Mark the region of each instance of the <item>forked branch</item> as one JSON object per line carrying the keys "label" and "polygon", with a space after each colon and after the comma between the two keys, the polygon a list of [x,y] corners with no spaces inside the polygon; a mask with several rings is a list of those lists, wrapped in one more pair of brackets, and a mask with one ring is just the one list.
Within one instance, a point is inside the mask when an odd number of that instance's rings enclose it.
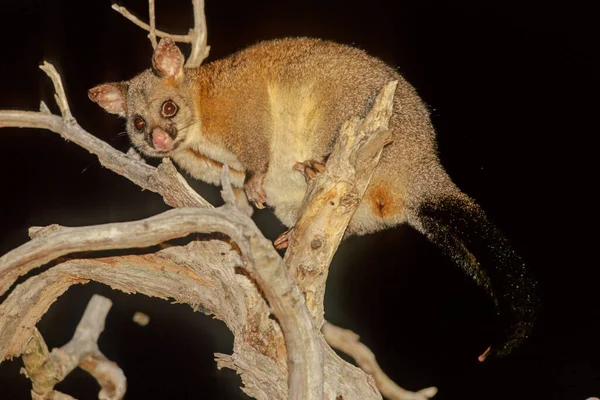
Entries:
{"label": "forked branch", "polygon": [[403,389],[394,382],[386,375],[377,362],[374,354],[367,346],[360,342],[360,337],[355,333],[349,330],[338,327],[326,321],[322,327],[321,331],[325,339],[330,346],[351,356],[355,360],[359,367],[374,378],[378,388],[385,398],[391,400],[426,400],[432,398],[437,392],[437,388],[431,387],[414,392]]}
{"label": "forked branch", "polygon": [[[172,210],[141,221],[76,228],[63,228],[39,237],[0,257],[0,286],[2,293],[19,277],[33,269],[63,255],[81,251],[146,247],[194,233],[222,232],[234,240],[241,250],[245,267],[262,290],[281,326],[287,350],[290,397],[296,399],[320,399],[323,395],[323,366],[321,349],[313,323],[300,291],[270,242],[264,238],[252,220],[235,208],[234,204],[228,203],[217,209],[196,209],[185,208]],[[233,196],[226,177],[224,191]]]}
{"label": "forked branch", "polygon": [[212,207],[212,205],[191,188],[179,173],[169,159],[164,159],[161,165],[157,169],[133,157],[126,155],[83,129],[72,117],[60,76],[51,63],[45,62],[40,68],[51,78],[56,91],[55,98],[61,110],[61,116],[51,114],[43,102],[40,112],[4,110],[0,111],[0,128],[5,127],[34,128],[50,130],[61,135],[64,139],[75,143],[97,156],[103,166],[128,179],[142,188],[161,194],[166,204],[176,207]]}
{"label": "forked branch", "polygon": [[97,341],[104,328],[105,318],[112,305],[110,300],[94,294],[88,305],[71,341],[60,348],[55,348],[50,353],[40,333],[35,329],[23,353],[22,358],[25,366],[23,370],[32,382],[32,396],[33,400],[68,398],[72,397],[54,390],[54,386],[65,378],[72,370],[78,366],[90,373],[97,381],[101,387],[99,398],[109,400],[118,400],[124,397],[126,388],[126,378],[122,371],[115,363],[108,360],[99,350]]}
{"label": "forked branch", "polygon": [[126,9],[125,7],[113,3],[112,8],[139,27],[149,32],[149,37],[154,49],[156,46],[156,41],[155,37],[168,37],[176,42],[191,43],[191,52],[186,62],[186,67],[192,68],[200,65],[208,56],[210,48],[207,44],[207,33],[206,20],[204,10],[204,0],[192,0],[194,20],[194,27],[185,35],[180,35],[172,34],[159,30],[155,29],[154,23],[155,17],[154,13],[153,0],[150,0],[149,9],[149,16],[150,24],[145,23]]}

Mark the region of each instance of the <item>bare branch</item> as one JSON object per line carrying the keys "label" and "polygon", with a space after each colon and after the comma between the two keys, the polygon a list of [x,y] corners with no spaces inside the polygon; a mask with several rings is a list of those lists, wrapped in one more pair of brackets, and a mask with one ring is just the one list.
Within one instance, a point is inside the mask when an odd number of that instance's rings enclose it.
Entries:
{"label": "bare branch", "polygon": [[42,399],[53,399],[57,396],[67,396],[53,390],[54,386],[61,381],[75,368],[79,366],[91,373],[101,386],[100,399],[113,400],[119,400],[124,396],[126,387],[126,379],[121,369],[114,363],[108,360],[100,351],[97,343],[99,336],[104,329],[104,323],[112,302],[102,296],[94,295],[88,305],[71,341],[61,348],[55,348],[50,354],[42,337],[35,328],[23,355],[26,375],[31,379],[33,387],[32,397]]}
{"label": "bare branch", "polygon": [[59,378],[60,373],[57,367],[52,361],[51,357],[46,344],[38,330],[34,328],[33,333],[22,355],[22,359],[25,367],[22,371],[32,382],[33,389],[31,393],[42,397],[53,391],[53,387],[63,379]]}
{"label": "bare branch", "polygon": [[[64,121],[68,124],[74,121],[73,117],[71,113],[62,82],[62,80],[60,76],[52,64],[44,61],[44,63],[38,67],[43,70],[51,79],[54,85],[55,91],[54,97],[56,102],[59,107]],[[45,103],[41,108],[42,112],[48,113],[47,105],[44,110]]]}
{"label": "bare branch", "polygon": [[81,359],[79,366],[93,376],[101,387],[98,397],[101,400],[118,400],[124,397],[126,390],[126,378],[121,368],[114,362],[107,359],[100,352],[93,352]]}
{"label": "bare branch", "polygon": [[290,245],[285,255],[285,261],[302,290],[306,295],[307,304],[315,320],[316,326],[320,328],[324,321],[323,301],[328,270],[331,260],[358,205],[367,187],[384,146],[390,141],[391,135],[387,128],[392,111],[393,99],[397,81],[393,81],[384,87],[378,95],[370,112],[362,122],[356,118],[345,123],[331,155],[328,160],[325,172],[316,176],[309,184],[298,221],[291,234]]}
{"label": "bare branch", "polygon": [[116,173],[127,178],[142,188],[161,194],[165,202],[174,207],[212,207],[212,205],[191,188],[179,173],[169,159],[163,159],[162,164],[155,168],[133,157],[130,157],[89,133],[79,126],[71,114],[60,76],[51,64],[45,62],[40,68],[52,79],[56,93],[55,97],[60,108],[63,118],[50,114],[47,107],[41,106],[42,112],[18,111],[0,111],[0,128],[5,127],[35,128],[46,129],[59,134],[67,141],[72,141],[97,156],[102,165]]}
{"label": "bare branch", "polygon": [[[151,254],[76,260],[67,261],[29,279],[17,286],[0,306],[0,360],[19,355],[38,321],[54,301],[72,285],[85,283],[89,280],[100,282],[127,293],[139,293],[188,304],[225,322],[234,335],[233,355],[217,355],[218,366],[236,369],[244,384],[243,389],[248,395],[258,399],[288,398],[285,344],[278,324],[269,317],[270,310],[252,282],[244,274],[236,274],[233,269],[242,262],[237,252],[231,250],[227,243],[219,241],[193,241],[187,246],[166,248]],[[319,343],[324,355],[325,385],[325,399],[346,398],[381,399],[373,380],[361,370],[343,361],[335,354],[321,337]]]}
{"label": "bare branch", "polygon": [[156,49],[157,45],[156,34],[155,11],[155,1],[153,0],[149,0],[149,13],[150,27],[148,37],[150,39],[153,49]]}
{"label": "bare branch", "polygon": [[[32,333],[35,325],[48,309],[52,303],[72,285],[86,283],[91,280],[109,285],[115,289],[128,293],[139,292],[164,299],[171,297],[178,301],[187,303],[195,307],[203,300],[203,304],[212,312],[211,303],[225,298],[213,290],[218,287],[218,280],[224,275],[217,267],[202,271],[216,280],[198,278],[189,268],[180,266],[163,255],[170,250],[166,249],[158,254],[100,258],[88,260],[69,260],[58,265],[41,274],[32,277],[14,288],[0,307],[0,361],[20,354]],[[219,267],[231,268],[233,276],[233,267],[240,260],[234,253],[230,253],[227,244],[222,246],[213,246],[208,249],[219,254]],[[203,256],[214,264],[218,261],[206,252],[196,246],[194,254]],[[240,312],[236,305],[225,302],[228,307]],[[199,259],[198,264],[204,267]],[[190,288],[183,291],[179,288]],[[223,282],[229,281],[223,278]]]}
{"label": "bare branch", "polygon": [[50,110],[47,105],[46,105],[44,101],[41,101],[40,104],[40,112],[44,113],[45,114],[51,115],[52,114]]}
{"label": "bare branch", "polygon": [[149,0],[150,16],[150,25],[146,24],[126,9],[125,7],[114,4],[111,7],[139,27],[149,32],[149,37],[154,48],[156,48],[155,37],[167,37],[177,42],[191,43],[191,53],[186,62],[186,67],[191,68],[199,66],[208,56],[210,48],[207,44],[207,33],[206,20],[204,10],[204,0],[192,0],[194,20],[194,26],[187,35],[179,35],[171,34],[155,29],[154,24],[154,17],[153,0]]}
{"label": "bare branch", "polygon": [[194,24],[194,28],[190,30],[189,34],[192,39],[192,48],[191,53],[186,62],[186,67],[192,68],[197,67],[207,58],[210,50],[210,48],[207,44],[207,32],[206,19],[204,9],[204,0],[192,0],[193,6]]}
{"label": "bare branch", "polygon": [[212,207],[212,205],[191,188],[179,173],[169,159],[163,159],[163,162],[157,169],[117,150],[105,142],[92,135],[79,126],[74,119],[68,124],[61,117],[54,115],[49,115],[43,112],[19,111],[9,111],[1,110],[0,115],[0,128],[5,127],[33,128],[46,129],[59,134],[65,139],[75,143],[96,155],[103,166],[128,179],[140,187],[160,194],[166,203],[174,207]]}
{"label": "bare branch", "polygon": [[369,348],[359,341],[359,336],[355,333],[349,330],[338,327],[326,321],[321,328],[322,334],[329,345],[353,357],[356,361],[359,367],[374,378],[378,388],[384,397],[391,400],[426,400],[432,398],[437,392],[437,388],[431,387],[414,392],[408,391],[400,387],[385,374],[378,364],[373,353]]}
{"label": "bare branch", "polygon": [[[112,4],[111,8],[119,13],[127,19],[139,27],[149,32],[150,30],[150,26],[138,18],[130,12],[124,7],[117,4]],[[191,43],[193,39],[190,34],[182,35],[170,34],[160,30],[156,30],[156,36],[161,37],[167,37],[177,42]]]}
{"label": "bare branch", "polygon": [[288,360],[290,393],[291,398],[306,399],[322,399],[323,390],[322,357],[316,331],[302,295],[271,243],[260,232],[251,219],[230,205],[217,209],[182,209],[172,210],[144,220],[126,223],[118,223],[78,228],[64,228],[35,239],[0,257],[0,292],[4,293],[19,276],[60,256],[74,252],[151,246],[172,239],[195,233],[223,232],[234,240],[241,249],[247,269],[263,291],[281,326],[286,344]]}

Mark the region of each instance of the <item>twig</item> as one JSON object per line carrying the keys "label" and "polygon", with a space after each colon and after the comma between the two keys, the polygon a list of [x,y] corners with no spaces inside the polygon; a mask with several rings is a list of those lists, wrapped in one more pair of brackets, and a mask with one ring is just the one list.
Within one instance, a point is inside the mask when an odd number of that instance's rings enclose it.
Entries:
{"label": "twig", "polygon": [[349,355],[355,359],[359,367],[364,371],[374,377],[378,388],[384,397],[391,400],[426,400],[432,398],[437,392],[437,388],[433,387],[426,388],[415,392],[408,391],[400,387],[387,376],[379,366],[373,353],[368,347],[359,341],[359,336],[355,333],[349,330],[338,327],[326,321],[322,326],[321,331],[329,345]]}
{"label": "twig", "polygon": [[156,49],[157,45],[156,34],[155,11],[155,1],[153,0],[149,0],[149,15],[150,27],[148,36],[151,42],[153,49]]}
{"label": "twig", "polygon": [[[71,113],[62,82],[62,80],[60,76],[52,64],[45,61],[39,66],[51,79],[54,85],[55,91],[54,98],[59,107],[64,121],[68,124],[74,121],[73,117]],[[49,113],[49,109],[46,105],[42,103],[41,107],[41,111],[45,113]]]}
{"label": "twig", "polygon": [[192,68],[197,67],[208,57],[210,48],[207,44],[207,30],[206,19],[204,9],[204,0],[192,0],[193,6],[194,24],[194,28],[190,30],[189,34],[192,38],[192,48],[191,53],[186,62],[186,67]]}
{"label": "twig", "polygon": [[25,373],[32,380],[34,398],[49,399],[65,395],[54,391],[54,386],[61,381],[76,367],[80,366],[94,376],[102,388],[99,395],[99,399],[114,400],[120,399],[125,395],[126,385],[126,379],[121,369],[114,363],[106,359],[99,349],[97,343],[99,336],[104,329],[104,323],[108,312],[112,304],[110,300],[94,294],[88,305],[71,341],[61,348],[55,348],[50,354],[40,333],[35,329],[23,355]]}
{"label": "twig", "polygon": [[[206,20],[204,10],[204,0],[192,0],[194,20],[194,28],[190,29],[187,35],[179,35],[171,34],[153,28],[153,23],[154,13],[152,8],[153,4],[150,4],[150,26],[135,16],[124,7],[114,4],[110,7],[116,11],[139,27],[149,32],[149,36],[152,42],[152,32],[159,37],[167,37],[177,42],[191,43],[191,53],[186,62],[186,67],[191,68],[199,66],[208,56],[210,48],[207,44],[207,33]],[[156,46],[155,42],[152,43],[154,49]]]}
{"label": "twig", "polygon": [[[112,4],[111,8],[119,13],[124,17],[139,27],[149,32],[151,27],[131,13],[124,7],[117,4]],[[160,30],[156,30],[156,36],[161,37],[167,37],[177,42],[191,43],[193,39],[190,34],[183,35],[171,34]]]}
{"label": "twig", "polygon": [[126,378],[121,368],[115,363],[107,359],[100,352],[92,352],[81,359],[79,366],[93,376],[101,387],[98,397],[101,400],[117,400],[124,397],[126,390]]}
{"label": "twig", "polygon": [[71,115],[60,77],[52,65],[45,62],[41,68],[50,76],[54,84],[56,92],[55,97],[63,114],[62,118],[45,111],[37,112],[0,110],[0,128],[5,127],[35,128],[46,129],[58,133],[65,139],[75,143],[96,155],[103,166],[128,179],[142,188],[161,194],[165,202],[174,207],[213,207],[210,203],[204,199],[188,185],[184,178],[180,175],[169,159],[164,159],[161,165],[156,168],[126,155],[84,130]]}

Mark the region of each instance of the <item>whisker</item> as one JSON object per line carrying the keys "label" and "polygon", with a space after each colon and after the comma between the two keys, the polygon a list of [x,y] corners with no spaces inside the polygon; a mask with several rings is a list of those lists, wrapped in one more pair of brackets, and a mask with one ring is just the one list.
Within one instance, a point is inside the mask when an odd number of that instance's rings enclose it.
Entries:
{"label": "whisker", "polygon": [[128,132],[126,131],[122,131],[124,132],[117,133],[114,137],[110,139],[111,142],[119,138],[123,137],[128,136]]}
{"label": "whisker", "polygon": [[84,167],[80,173],[81,174],[82,174],[87,171],[87,170],[91,165],[92,167],[92,164],[88,164],[85,168]]}

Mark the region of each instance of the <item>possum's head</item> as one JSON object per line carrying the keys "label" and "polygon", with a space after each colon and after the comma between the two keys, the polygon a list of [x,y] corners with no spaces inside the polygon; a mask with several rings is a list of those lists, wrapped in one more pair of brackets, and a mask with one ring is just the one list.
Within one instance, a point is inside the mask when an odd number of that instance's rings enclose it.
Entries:
{"label": "possum's head", "polygon": [[168,156],[183,145],[189,139],[191,131],[200,127],[190,85],[184,74],[184,57],[173,41],[165,38],[160,41],[153,55],[153,67],[128,81],[102,84],[90,89],[88,93],[90,99],[109,112],[127,118],[126,126],[131,141],[136,148],[148,156],[161,157]]}

